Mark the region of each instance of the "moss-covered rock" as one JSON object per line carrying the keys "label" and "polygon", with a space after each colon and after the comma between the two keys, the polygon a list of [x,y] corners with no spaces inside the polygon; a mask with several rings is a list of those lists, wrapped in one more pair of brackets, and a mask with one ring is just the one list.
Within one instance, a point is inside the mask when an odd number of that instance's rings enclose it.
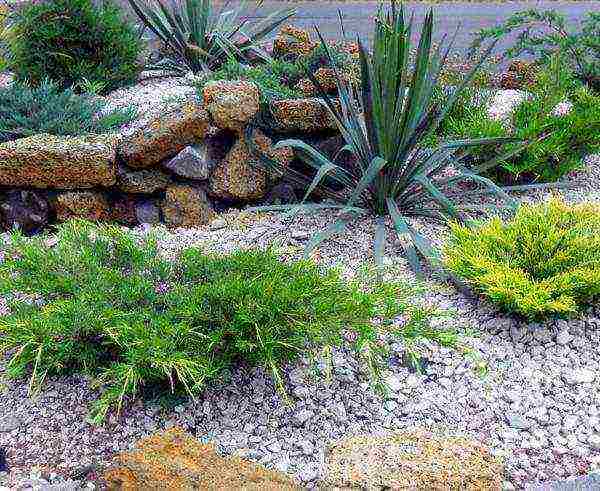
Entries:
{"label": "moss-covered rock", "polygon": [[325,103],[321,100],[317,98],[308,98],[306,99],[289,99],[273,101],[271,104],[271,110],[273,118],[273,129],[282,133],[303,132],[320,132],[337,129],[335,121]]}
{"label": "moss-covered rock", "polygon": [[237,457],[224,458],[218,454],[213,444],[203,444],[177,427],[141,440],[134,451],[118,455],[114,467],[105,474],[104,479],[108,489],[115,490],[119,489],[128,490],[160,489],[179,490],[275,490],[288,491],[301,489],[291,478],[281,473],[268,470],[259,465]]}
{"label": "moss-covered rock", "polygon": [[204,87],[203,92],[204,102],[215,124],[218,128],[230,130],[240,133],[246,126],[251,119],[258,113],[260,106],[260,92],[257,86],[251,82],[243,81],[236,81],[218,80],[207,83]]}
{"label": "moss-covered rock", "polygon": [[25,187],[66,189],[89,188],[97,186],[112,186],[115,182],[116,176],[115,151],[118,138],[108,135],[79,137],[69,136],[56,136],[45,134],[40,134],[0,144],[0,185],[15,187]]}
{"label": "moss-covered rock", "polygon": [[132,135],[124,137],[118,148],[118,153],[123,162],[131,168],[147,168],[157,164],[164,159],[172,157],[178,153],[187,146],[200,141],[204,138],[209,122],[208,112],[194,99],[190,98],[180,105],[174,108],[135,131]]}
{"label": "moss-covered rock", "polygon": [[502,483],[503,465],[483,444],[466,438],[438,435],[423,431],[411,431],[381,437],[369,436],[360,436],[351,438],[332,445],[327,454],[324,481],[327,486],[339,489],[364,489],[375,490],[392,489],[437,490],[500,491]]}
{"label": "moss-covered rock", "polygon": [[171,180],[169,175],[156,168],[136,170],[132,170],[122,166],[118,168],[117,177],[117,186],[122,192],[137,194],[151,194],[165,189],[170,184]]}
{"label": "moss-covered rock", "polygon": [[[244,135],[234,145],[227,155],[213,170],[209,179],[211,195],[221,199],[244,201],[262,198],[267,191],[268,179],[267,172],[257,164],[257,159],[251,151]],[[291,148],[285,147],[274,151],[271,139],[267,137],[259,130],[255,130],[253,134],[253,143],[259,151],[278,161],[284,166],[289,165],[294,157]]]}
{"label": "moss-covered rock", "polygon": [[109,201],[104,193],[96,191],[67,191],[59,193],[52,198],[50,202],[55,212],[58,221],[65,221],[74,218],[80,218],[92,221],[105,221],[111,219],[111,213]]}
{"label": "moss-covered rock", "polygon": [[165,224],[171,227],[182,227],[189,228],[208,224],[214,217],[214,211],[208,199],[205,191],[201,188],[189,185],[175,184],[168,187],[163,201],[161,207]]}

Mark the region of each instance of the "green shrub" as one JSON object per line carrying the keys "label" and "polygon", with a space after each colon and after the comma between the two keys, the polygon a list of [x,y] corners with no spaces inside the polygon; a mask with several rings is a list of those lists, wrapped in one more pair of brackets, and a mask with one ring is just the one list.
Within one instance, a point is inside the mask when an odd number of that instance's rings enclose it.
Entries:
{"label": "green shrub", "polygon": [[546,64],[558,51],[566,54],[565,62],[581,81],[596,91],[600,91],[600,12],[589,11],[581,21],[578,30],[570,29],[563,15],[554,10],[539,11],[535,9],[531,9],[515,13],[500,25],[480,30],[473,41],[473,47],[478,47],[487,40],[504,38],[507,34],[517,31],[519,35],[515,37],[516,42],[505,51],[504,56],[510,58],[518,56],[522,53],[526,53],[535,57],[539,63]]}
{"label": "green shrub", "polygon": [[253,67],[241,64],[234,60],[230,60],[218,70],[211,73],[207,78],[203,79],[200,88],[201,89],[207,82],[217,80],[246,80],[255,83],[259,89],[261,94],[261,102],[265,104],[273,100],[293,98],[300,97],[300,93],[286,85],[285,81],[294,76],[294,70],[299,70],[294,64],[277,61],[268,64],[253,66]]}
{"label": "green shrub", "polygon": [[101,7],[95,7],[92,0],[50,0],[29,4],[19,11],[14,28],[15,40],[11,43],[12,53],[11,68],[19,79],[37,84],[48,77],[65,88],[87,80],[91,82],[103,82],[107,91],[135,82],[141,68],[138,57],[143,46],[134,26],[123,18],[121,11],[108,0],[103,2]]}
{"label": "green shrub", "polygon": [[476,290],[507,311],[516,313],[530,319],[538,319],[554,315],[565,316],[575,314],[600,295],[600,205],[591,203],[569,205],[555,197],[546,202],[533,205],[521,205],[514,218],[507,222],[497,218],[472,226],[453,225],[450,237],[443,251],[443,257],[446,267]]}
{"label": "green shrub", "polygon": [[[468,104],[458,117],[449,117],[443,125],[444,134],[457,138],[512,137],[529,143],[525,146],[517,143],[498,145],[487,145],[473,149],[472,154],[475,164],[480,163],[491,156],[511,155],[488,174],[496,181],[503,184],[541,183],[557,181],[564,175],[580,166],[584,157],[600,149],[600,97],[576,82],[564,68],[558,57],[549,66],[539,71],[536,82],[532,88],[532,96],[518,105],[508,122],[502,123],[489,117],[486,106],[475,101]],[[568,101],[571,106],[569,111],[561,114],[560,108]]]}
{"label": "green shrub", "polygon": [[6,87],[0,88],[0,142],[8,141],[41,133],[48,133],[54,135],[80,135],[109,132],[130,121],[135,115],[132,109],[122,109],[110,111],[100,115],[100,111],[107,105],[102,100],[86,94],[75,94],[71,89],[63,90],[53,83],[45,80],[37,87],[31,87],[25,84],[16,82]]}
{"label": "green shrub", "polygon": [[[341,343],[344,336],[353,336],[356,348],[376,373],[385,351],[379,342],[381,333],[398,334],[409,341],[424,336],[449,345],[455,341],[452,333],[428,327],[429,311],[411,306],[407,301],[408,289],[398,284],[346,282],[334,270],[324,271],[309,261],[282,263],[272,252],[240,251],[229,255],[205,253],[196,247],[184,250],[175,260],[165,260],[153,235],[141,240],[123,228],[107,225],[97,226],[81,220],[59,225],[55,245],[48,247],[48,237],[26,238],[16,231],[5,248],[0,270],[0,294],[9,296],[10,313],[0,319],[0,352],[9,353],[8,374],[15,377],[31,374],[31,387],[38,387],[49,376],[75,372],[89,373],[104,390],[92,413],[99,422],[114,404],[120,407],[125,397],[136,396],[143,387],[161,384],[193,394],[239,361],[267,368],[282,389],[281,364],[313,350]],[[401,313],[406,322],[400,328],[390,322]]]}

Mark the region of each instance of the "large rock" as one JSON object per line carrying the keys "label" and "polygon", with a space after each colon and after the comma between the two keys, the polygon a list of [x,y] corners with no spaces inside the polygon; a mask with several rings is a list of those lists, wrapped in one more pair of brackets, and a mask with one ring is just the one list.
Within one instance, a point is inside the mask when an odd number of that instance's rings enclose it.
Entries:
{"label": "large rock", "polygon": [[160,213],[160,209],[156,201],[152,200],[141,200],[136,203],[135,215],[138,223],[143,224],[157,224],[161,222]]}
{"label": "large rock", "polygon": [[273,55],[275,58],[282,59],[289,61],[294,61],[300,57],[305,56],[311,53],[318,44],[313,42],[308,31],[296,27],[292,25],[286,25],[279,32],[273,43]]}
{"label": "large rock", "polygon": [[107,198],[105,194],[97,191],[69,191],[59,193],[50,201],[53,207],[58,221],[65,221],[74,218],[79,218],[94,221],[105,221],[111,218],[110,206]]}
{"label": "large rock", "polygon": [[46,197],[37,191],[25,190],[10,190],[6,194],[0,201],[0,227],[5,230],[20,229],[25,235],[32,235],[42,230],[48,222],[49,210],[49,206]]}
{"label": "large rock", "polygon": [[154,168],[148,169],[132,170],[120,165],[117,174],[117,187],[124,192],[136,194],[151,194],[165,189],[170,184],[171,180],[170,176],[158,169]]}
{"label": "large rock", "polygon": [[108,489],[140,490],[147,489],[191,490],[273,490],[289,491],[301,489],[290,477],[278,472],[266,469],[259,465],[238,457],[223,457],[218,454],[213,444],[204,444],[178,428],[173,428],[167,431],[146,438],[140,441],[132,452],[123,453],[118,455],[113,466],[104,476]]}
{"label": "large rock", "polygon": [[124,137],[118,149],[118,154],[125,164],[133,168],[146,168],[157,164],[164,159],[172,157],[187,146],[200,141],[204,138],[209,124],[209,118],[208,114],[195,99],[190,98],[178,107],[174,108],[135,131],[132,135]]}
{"label": "large rock", "polygon": [[271,104],[271,111],[273,118],[273,128],[277,131],[285,133],[298,132],[317,132],[328,131],[338,129],[334,119],[325,103],[321,100],[317,98],[308,98],[306,99],[288,99],[273,101]]}
{"label": "large rock", "polygon": [[208,199],[205,191],[201,188],[189,185],[176,184],[167,188],[166,194],[161,206],[164,219],[166,225],[172,227],[180,227],[189,228],[208,224],[214,217],[214,211]]}
{"label": "large rock", "polygon": [[415,489],[420,490],[447,489],[489,491],[500,491],[502,487],[503,465],[488,449],[478,442],[464,438],[435,435],[428,432],[414,431],[394,434],[385,437],[365,436],[354,437],[332,445],[327,455],[324,480],[326,485],[334,488],[379,490],[384,489]]}
{"label": "large rock", "polygon": [[[223,161],[217,165],[211,174],[209,182],[211,194],[217,198],[238,201],[256,200],[263,197],[267,191],[268,177],[267,173],[260,165],[257,158],[248,146],[245,134],[234,145]],[[277,150],[273,150],[272,141],[259,130],[255,130],[253,134],[253,145],[261,152],[270,158],[275,159],[284,166],[288,166],[293,158],[293,151],[287,147]]]}
{"label": "large rock", "polygon": [[79,137],[40,134],[0,144],[0,185],[16,187],[52,188],[63,189],[90,188],[96,186],[112,186],[115,182],[116,176],[115,153],[117,141],[115,136],[101,135]]}
{"label": "large rock", "polygon": [[245,81],[235,81],[220,80],[207,83],[204,87],[203,92],[204,102],[216,126],[222,129],[226,129],[241,133],[251,119],[258,113],[260,106],[260,93],[258,88],[255,84]]}
{"label": "large rock", "polygon": [[162,163],[163,167],[178,176],[190,179],[207,180],[212,169],[225,157],[232,146],[235,139],[235,134],[229,131],[213,127],[209,129],[204,140],[196,145],[186,147],[175,157]]}

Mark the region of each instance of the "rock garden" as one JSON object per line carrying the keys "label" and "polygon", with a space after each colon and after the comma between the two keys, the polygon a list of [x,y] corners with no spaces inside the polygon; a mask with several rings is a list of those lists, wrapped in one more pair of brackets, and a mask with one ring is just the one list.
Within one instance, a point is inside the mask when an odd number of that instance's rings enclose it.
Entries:
{"label": "rock garden", "polygon": [[[454,50],[451,33],[436,32],[434,9],[419,23],[411,22],[409,9],[395,3],[383,5],[373,20],[373,41],[354,39],[341,23],[337,40],[294,27],[293,7],[265,17],[253,15],[251,2],[128,0],[126,7],[86,0],[46,0],[0,11],[0,489],[561,489],[561,481],[595,480],[600,468],[600,394],[600,16],[592,11],[572,26],[554,11],[526,10],[474,34],[469,55]],[[499,51],[497,40],[519,31],[517,43]]]}

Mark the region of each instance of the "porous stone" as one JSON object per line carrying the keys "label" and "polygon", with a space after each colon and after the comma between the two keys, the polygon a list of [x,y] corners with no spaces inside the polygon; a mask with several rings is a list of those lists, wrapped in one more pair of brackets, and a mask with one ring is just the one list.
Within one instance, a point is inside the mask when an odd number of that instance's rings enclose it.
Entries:
{"label": "porous stone", "polygon": [[242,132],[250,120],[258,113],[260,105],[260,93],[258,88],[255,84],[245,81],[235,81],[220,80],[207,83],[204,87],[203,92],[204,103],[217,127],[234,131],[238,133]]}
{"label": "porous stone", "polygon": [[165,189],[170,184],[171,180],[170,176],[155,168],[136,170],[128,169],[121,165],[118,170],[117,181],[117,187],[121,190],[127,193],[140,194],[151,194]]}
{"label": "porous stone", "polygon": [[74,218],[80,218],[92,221],[103,221],[107,220],[111,217],[110,206],[105,194],[97,191],[68,191],[59,193],[50,201],[55,211],[56,215],[58,221],[65,221]]}
{"label": "porous stone", "polygon": [[119,454],[115,460],[115,465],[104,476],[109,489],[224,489],[271,490],[300,490],[299,486],[289,477],[283,473],[268,470],[259,465],[237,457],[224,458],[217,453],[214,444],[203,444],[177,427],[144,439],[138,443],[132,452]]}
{"label": "porous stone", "polygon": [[479,442],[465,438],[436,435],[430,432],[415,431],[396,433],[385,436],[357,436],[332,444],[327,453],[323,481],[327,485],[335,488],[354,489],[471,489],[495,491],[500,489],[504,467],[500,459],[492,455],[489,449]]}
{"label": "porous stone", "polygon": [[204,138],[209,125],[209,116],[206,110],[193,98],[188,98],[184,102],[157,118],[150,121],[145,125],[139,128],[130,135],[124,137],[118,148],[118,154],[125,164],[136,169],[150,167],[167,158],[173,157],[185,147],[198,142]]}
{"label": "porous stone", "polygon": [[318,44],[311,40],[310,33],[306,30],[290,25],[286,25],[279,32],[273,43],[273,57],[293,61],[301,56],[305,56],[311,53]]}
{"label": "porous stone", "polygon": [[111,219],[124,225],[130,226],[134,226],[138,224],[137,213],[136,214],[137,204],[136,199],[131,196],[125,195],[114,198],[110,204]]}
{"label": "porous stone", "polygon": [[0,227],[5,230],[20,229],[25,235],[31,235],[42,230],[48,222],[49,210],[48,202],[45,196],[40,192],[31,190],[18,190],[9,190],[0,200]]}
{"label": "porous stone", "polygon": [[183,227],[188,228],[208,224],[214,218],[214,211],[210,203],[204,190],[196,186],[176,184],[168,187],[163,201],[161,207],[165,223],[171,227]]}
{"label": "porous stone", "polygon": [[38,134],[33,136],[19,139],[0,144],[0,185],[15,187],[51,188],[60,189],[90,188],[96,186],[112,186],[115,182],[116,176],[115,153],[117,138],[112,135],[78,137]]}
{"label": "porous stone", "polygon": [[273,126],[275,130],[283,133],[296,132],[319,132],[338,129],[336,123],[328,108],[324,102],[317,98],[308,98],[304,99],[284,99],[271,102],[271,111],[273,118]]}
{"label": "porous stone", "polygon": [[[255,154],[251,150],[244,134],[234,145],[226,157],[213,169],[209,181],[211,195],[221,199],[236,200],[240,201],[258,199],[264,196],[267,189],[268,179],[267,171],[261,167]],[[272,148],[272,141],[259,130],[255,130],[253,134],[253,140],[251,144],[255,147],[257,152],[262,152],[270,158],[275,159],[283,166],[288,166],[294,156],[290,148],[286,147],[276,150]]]}

